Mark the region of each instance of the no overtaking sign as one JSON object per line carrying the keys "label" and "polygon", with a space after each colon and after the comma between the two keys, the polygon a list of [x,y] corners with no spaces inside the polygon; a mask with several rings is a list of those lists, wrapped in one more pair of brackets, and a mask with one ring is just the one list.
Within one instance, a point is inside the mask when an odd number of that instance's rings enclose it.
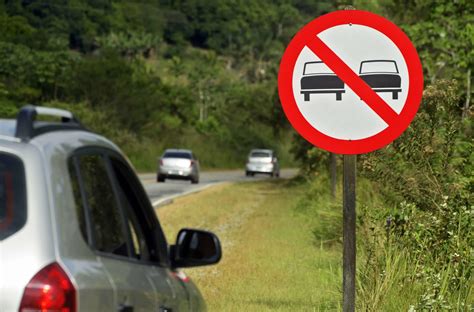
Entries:
{"label": "no overtaking sign", "polygon": [[383,147],[393,141],[407,128],[417,112],[423,91],[423,76],[421,63],[413,45],[407,36],[396,25],[382,17],[365,11],[348,10],[333,12],[315,19],[300,30],[291,41],[282,57],[278,80],[279,94],[284,111],[293,127],[306,139],[315,145],[331,152],[343,154],[357,154],[366,153]]}

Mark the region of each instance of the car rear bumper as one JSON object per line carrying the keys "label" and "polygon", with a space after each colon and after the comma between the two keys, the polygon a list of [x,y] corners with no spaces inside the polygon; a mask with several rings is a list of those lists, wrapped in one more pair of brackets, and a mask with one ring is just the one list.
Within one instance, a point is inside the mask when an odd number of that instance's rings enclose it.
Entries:
{"label": "car rear bumper", "polygon": [[192,168],[184,168],[178,167],[174,168],[170,167],[163,167],[158,170],[158,175],[168,178],[171,178],[182,179],[191,177],[193,175],[193,171]]}
{"label": "car rear bumper", "polygon": [[272,164],[247,164],[246,166],[246,170],[247,172],[258,173],[272,173],[274,170],[274,165]]}

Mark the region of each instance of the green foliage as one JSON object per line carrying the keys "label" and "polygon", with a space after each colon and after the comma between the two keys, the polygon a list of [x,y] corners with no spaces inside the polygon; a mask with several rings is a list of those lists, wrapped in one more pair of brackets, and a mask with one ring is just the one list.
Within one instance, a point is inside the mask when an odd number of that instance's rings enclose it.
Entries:
{"label": "green foliage", "polygon": [[319,248],[336,246],[339,248],[342,241],[342,217],[340,208],[341,204],[339,200],[333,200],[330,195],[329,188],[329,178],[327,172],[316,173],[310,181],[304,184],[307,186],[304,196],[301,196],[296,206],[296,211],[306,216],[314,225],[312,228],[314,243]]}
{"label": "green foliage", "polygon": [[[474,308],[473,282],[474,276],[474,242],[473,213],[474,175],[473,127],[472,113],[469,109],[472,96],[473,52],[474,35],[473,31],[474,7],[471,1],[439,1],[357,0],[352,3],[359,9],[368,9],[384,15],[402,27],[416,46],[424,67],[426,87],[420,109],[414,121],[401,137],[385,148],[373,153],[361,156],[359,173],[370,180],[359,187],[359,192],[368,196],[359,203],[359,231],[362,235],[361,248],[365,264],[359,271],[360,284],[358,290],[361,299],[360,309],[370,311],[422,311],[469,310]],[[303,169],[313,175],[326,163],[326,153],[317,150],[303,140],[294,140],[293,150]]]}
{"label": "green foliage", "polygon": [[[378,188],[393,207],[389,210],[384,210],[385,216],[379,214],[375,219],[372,211],[367,211],[365,216],[381,226],[387,216],[392,220],[389,227],[395,247],[409,251],[409,258],[414,264],[406,278],[423,286],[416,303],[412,303],[417,310],[429,309],[440,310],[467,307],[474,270],[474,243],[473,210],[474,178],[472,132],[472,120],[461,121],[459,89],[455,82],[439,81],[425,90],[422,108],[408,130],[389,147],[364,157],[362,162],[363,174],[373,181],[384,181]],[[456,299],[449,294],[457,294]]]}
{"label": "green foliage", "polygon": [[330,154],[323,150],[319,149],[315,147],[310,143],[304,139],[298,134],[293,134],[293,144],[291,148],[291,152],[293,153],[295,160],[299,162],[300,167],[304,174],[308,176],[312,176],[313,175],[324,168],[329,162],[329,158]]}
{"label": "green foliage", "polygon": [[[365,268],[362,277],[363,295],[375,294],[380,284],[369,282],[379,280],[381,272],[388,266],[393,270],[399,270],[397,277],[390,281],[384,272],[383,279],[387,278],[386,283],[397,283],[391,286],[391,296],[410,298],[411,310],[467,310],[472,301],[473,246],[472,207],[472,190],[473,180],[471,131],[466,128],[471,121],[461,122],[458,89],[452,82],[440,82],[425,91],[424,104],[415,121],[403,136],[389,147],[362,159],[363,173],[378,184],[377,192],[382,193],[389,203],[389,208],[382,204],[372,207],[363,206],[364,229],[371,229],[367,234],[370,238],[365,246],[368,251],[370,264]],[[370,310],[381,310],[379,305],[391,301],[389,296],[385,298],[370,298],[379,301]],[[404,256],[394,258],[397,253]],[[391,221],[386,227],[386,219]]]}
{"label": "green foliage", "polygon": [[[12,112],[23,104],[68,103],[73,108],[85,106],[85,111],[111,117],[108,122],[88,117],[89,126],[124,143],[124,148],[141,169],[154,169],[157,158],[166,147],[186,147],[198,150],[204,167],[242,167],[249,149],[257,147],[273,148],[280,152],[283,163],[292,163],[288,152],[289,128],[278,101],[276,79],[280,56],[287,42],[301,25],[332,6],[329,0],[315,5],[307,1],[270,1],[237,3],[233,0],[219,1],[166,1],[146,0],[136,1],[48,0],[44,1],[10,1],[0,4],[0,81],[5,91],[0,97],[3,116],[12,116]],[[109,127],[119,127],[125,134],[115,134]],[[122,140],[130,135],[134,139]]]}
{"label": "green foliage", "polygon": [[[18,109],[16,105],[12,102],[7,99],[3,98],[5,97],[0,96],[0,116],[2,116],[2,118],[14,118],[18,112]],[[1,93],[1,89],[0,91]]]}
{"label": "green foliage", "polygon": [[433,83],[438,79],[457,79],[462,89],[465,101],[472,97],[473,89],[469,87],[473,79],[474,57],[474,5],[472,1],[466,0],[453,1],[443,0],[355,0],[354,5],[359,9],[371,10],[389,18],[403,29],[415,45],[422,61],[426,83]]}

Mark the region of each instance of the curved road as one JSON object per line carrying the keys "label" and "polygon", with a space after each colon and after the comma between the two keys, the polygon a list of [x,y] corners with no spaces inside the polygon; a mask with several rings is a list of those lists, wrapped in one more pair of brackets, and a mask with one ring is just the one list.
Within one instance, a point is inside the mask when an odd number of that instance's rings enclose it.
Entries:
{"label": "curved road", "polygon": [[[169,203],[176,197],[200,191],[210,186],[225,182],[252,181],[267,179],[272,179],[267,175],[256,175],[253,177],[246,177],[243,170],[229,170],[225,171],[220,171],[200,172],[200,184],[192,184],[188,181],[172,180],[168,180],[164,183],[156,183],[156,173],[139,174],[139,177],[143,184],[152,202],[155,207]],[[281,178],[293,178],[297,173],[297,169],[281,169]]]}

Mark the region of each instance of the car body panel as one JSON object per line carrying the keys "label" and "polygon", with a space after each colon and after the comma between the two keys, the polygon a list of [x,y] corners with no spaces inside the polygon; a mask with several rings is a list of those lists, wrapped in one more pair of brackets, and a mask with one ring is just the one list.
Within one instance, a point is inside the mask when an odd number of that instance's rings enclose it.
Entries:
{"label": "car body panel", "polygon": [[401,86],[401,79],[399,75],[398,74],[388,73],[375,73],[371,74],[361,74],[359,75],[361,79],[365,81],[371,88],[400,88]]}
{"label": "car body panel", "polygon": [[192,167],[192,162],[190,159],[174,158],[164,158],[162,168],[167,168],[179,170],[186,170]]}
{"label": "car body panel", "polygon": [[[48,196],[47,184],[44,179],[45,173],[40,152],[33,146],[20,143],[4,141],[0,139],[0,151],[17,156],[23,161],[26,176],[27,216],[25,225],[12,235],[0,241],[0,298],[2,311],[18,311],[19,306],[25,286],[38,271],[55,260],[56,256],[54,245],[50,243],[55,240],[52,230],[53,226],[50,211],[44,208],[49,206],[50,200]],[[30,239],[36,237],[40,239]]]}
{"label": "car body panel", "polygon": [[[189,298],[189,311],[206,311],[207,309],[206,305],[204,301],[201,293],[194,283],[193,281],[188,278],[185,282],[178,279],[180,284],[182,285],[182,290],[186,293]],[[178,310],[181,311],[188,311],[186,310]]]}
{"label": "car body panel", "polygon": [[68,167],[68,158],[78,149],[85,147],[98,147],[113,151],[123,156],[125,161],[129,162],[117,146],[105,138],[87,131],[55,131],[40,135],[25,143],[12,136],[14,121],[0,121],[0,151],[17,156],[22,160],[25,168],[27,196],[27,223],[19,230],[0,242],[0,304],[2,312],[18,311],[25,287],[34,275],[47,265],[55,262],[59,264],[69,277],[76,290],[78,311],[116,311],[121,300],[134,306],[134,311],[159,311],[159,309],[171,309],[175,311],[199,311],[204,306],[202,297],[192,282],[184,284],[176,278],[171,268],[155,263],[135,263],[129,259],[124,261],[102,256],[90,248],[80,231]]}
{"label": "car body panel", "polygon": [[[193,155],[192,151],[183,149],[167,149],[163,154],[159,160],[158,169],[157,180],[161,181],[160,180],[168,178],[175,179],[189,179],[195,181],[199,180],[200,167],[199,162]],[[182,157],[175,157],[180,155],[181,153]],[[173,157],[169,157],[171,154]]]}
{"label": "car body panel", "polygon": [[[98,257],[105,269],[116,290],[116,296],[115,307],[126,306],[133,307],[133,312],[146,312],[156,310],[158,309],[158,304],[156,296],[156,290],[153,283],[150,279],[149,273],[153,272],[153,268],[148,265],[139,263],[133,263],[133,266],[128,259],[119,259],[105,255]],[[167,286],[164,290],[170,290]],[[170,291],[168,295],[172,295]]]}
{"label": "car body panel", "polygon": [[277,158],[272,150],[264,149],[254,149],[249,153],[248,160],[246,166],[246,171],[247,175],[251,175],[257,173],[262,173],[274,175],[279,176],[279,164]]}
{"label": "car body panel", "polygon": [[170,158],[162,158],[163,165],[160,164],[159,171],[160,174],[170,177],[175,177],[173,176],[180,177],[178,176],[185,177],[189,177],[195,174],[196,170],[195,166],[190,159]]}
{"label": "car body panel", "polygon": [[[182,287],[172,283],[170,277],[171,273],[169,269],[150,264],[146,265],[139,263],[132,264],[130,259],[119,260],[98,254],[90,248],[82,237],[76,215],[71,183],[69,177],[64,177],[64,172],[68,172],[67,159],[76,151],[85,147],[93,147],[107,149],[122,154],[119,148],[108,140],[92,133],[82,132],[75,133],[71,131],[66,134],[62,133],[52,133],[38,138],[36,145],[40,146],[45,156],[47,170],[51,173],[49,183],[52,187],[52,196],[56,199],[53,205],[58,243],[58,254],[70,275],[74,277],[78,293],[78,304],[81,311],[116,311],[116,307],[121,304],[133,306],[135,311],[144,311],[157,310],[161,306],[170,308],[187,307],[189,303],[185,293],[181,293],[170,288]],[[62,138],[62,144],[48,144],[57,141]],[[72,220],[66,223],[60,220]],[[64,136],[69,137],[65,141]]]}
{"label": "car body panel", "polygon": [[398,99],[398,93],[402,92],[401,85],[401,78],[398,69],[397,63],[392,60],[369,60],[361,62],[359,72],[359,77],[364,81],[376,92],[388,92],[392,93],[392,99]]}
{"label": "car body panel", "polygon": [[54,219],[53,228],[57,242],[56,247],[57,258],[63,265],[65,270],[73,279],[78,295],[78,305],[79,311],[116,311],[116,298],[113,281],[107,274],[105,267],[99,258],[83,239],[78,223],[70,176],[64,174],[69,172],[67,163],[70,155],[76,150],[88,146],[96,146],[119,151],[118,147],[106,139],[92,133],[81,131],[70,131],[66,133],[54,132],[39,136],[31,141],[43,153],[45,170],[50,173],[47,177],[47,185],[51,185],[50,192],[51,201],[52,215]]}
{"label": "car body panel", "polygon": [[333,74],[321,74],[319,75],[313,75],[303,76],[301,79],[301,87],[302,91],[305,90],[311,90],[315,91],[320,90],[339,89],[344,90],[344,83],[337,75]]}
{"label": "car body panel", "polygon": [[310,94],[315,94],[336,93],[336,100],[339,101],[342,99],[342,94],[345,93],[345,83],[328,67],[321,61],[314,61],[304,63],[303,75],[300,81],[301,90],[300,93],[304,95],[304,101],[310,101]]}

